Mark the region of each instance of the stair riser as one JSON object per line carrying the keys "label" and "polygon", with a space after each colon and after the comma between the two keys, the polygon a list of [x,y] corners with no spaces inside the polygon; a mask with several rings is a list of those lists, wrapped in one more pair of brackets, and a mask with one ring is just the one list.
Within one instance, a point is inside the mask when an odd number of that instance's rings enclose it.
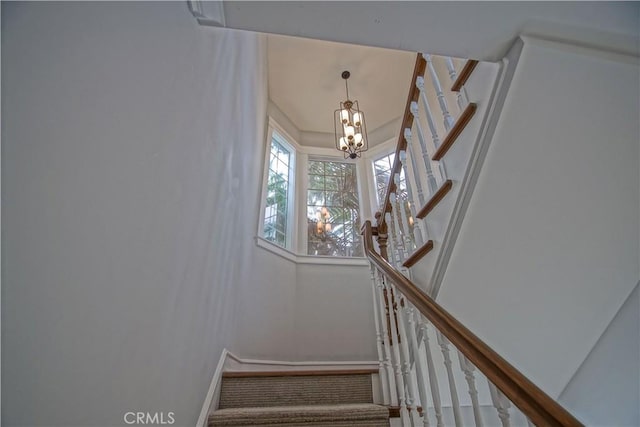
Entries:
{"label": "stair riser", "polygon": [[371,375],[332,375],[328,376],[261,377],[245,378],[223,378],[221,390],[219,408],[262,407],[294,405],[324,405],[354,403],[373,403]]}
{"label": "stair riser", "polygon": [[[389,427],[390,425],[389,420],[383,421],[361,420],[363,421],[356,421],[338,422],[334,421],[323,423],[304,423],[304,427],[347,427],[356,426],[379,427]],[[239,425],[235,424],[220,424],[210,423],[210,427],[224,426],[243,427],[276,427],[297,426],[300,424],[254,424],[256,423]]]}

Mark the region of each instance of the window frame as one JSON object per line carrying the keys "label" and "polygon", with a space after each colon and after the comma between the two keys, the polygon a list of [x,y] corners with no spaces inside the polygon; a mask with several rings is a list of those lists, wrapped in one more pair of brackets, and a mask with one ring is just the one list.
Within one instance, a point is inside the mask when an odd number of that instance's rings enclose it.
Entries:
{"label": "window frame", "polygon": [[[297,167],[299,148],[299,144],[280,126],[274,120],[269,120],[266,139],[264,156],[261,197],[259,222],[258,227],[258,236],[273,245],[293,252],[297,246],[297,231],[298,215],[296,207],[297,171]],[[269,176],[269,167],[271,147],[274,137],[274,133],[278,135],[277,142],[281,144],[289,153],[290,157],[289,166],[289,178],[287,192],[287,217],[285,233],[285,246],[282,246],[265,238],[264,229],[265,214],[267,197],[267,191]]]}
{"label": "window frame", "polygon": [[361,225],[365,222],[364,212],[366,206],[363,201],[361,161],[357,160],[354,162],[348,161],[342,155],[333,156],[318,154],[308,154],[306,159],[304,169],[304,186],[302,194],[301,203],[302,211],[299,218],[304,218],[304,233],[301,233],[304,246],[300,245],[300,252],[306,256],[321,258],[340,259],[361,259],[365,256],[350,256],[352,257],[342,256],[308,255],[308,240],[307,217],[309,182],[309,162],[313,161],[338,163],[353,164],[355,168],[356,180],[356,192],[358,199],[358,209]]}
{"label": "window frame", "polygon": [[[307,255],[307,221],[306,210],[308,183],[308,160],[310,156],[314,159],[329,161],[340,161],[345,162],[344,156],[334,148],[301,145],[291,134],[270,115],[268,115],[265,139],[263,141],[264,156],[260,200],[260,208],[255,241],[257,246],[294,263],[301,264],[366,266],[369,262],[366,257],[342,257]],[[292,219],[288,222],[287,235],[289,242],[286,248],[264,238],[264,224],[267,194],[270,148],[274,130],[284,138],[293,151],[292,174],[292,181],[289,190],[289,196],[294,200],[289,204],[287,216]],[[368,208],[370,204],[366,154],[355,161],[360,212],[363,223],[373,213]]]}
{"label": "window frame", "polygon": [[387,155],[394,154],[396,150],[397,138],[391,138],[382,143],[381,143],[370,149],[363,155],[364,162],[364,166],[366,170],[366,181],[371,184],[368,187],[368,192],[370,207],[370,211],[373,216],[379,210],[378,199],[374,162]]}

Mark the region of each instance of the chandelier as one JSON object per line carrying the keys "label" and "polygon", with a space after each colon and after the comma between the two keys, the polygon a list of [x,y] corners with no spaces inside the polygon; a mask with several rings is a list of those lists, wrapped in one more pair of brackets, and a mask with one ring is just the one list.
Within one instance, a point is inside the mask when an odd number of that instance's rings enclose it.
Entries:
{"label": "chandelier", "polygon": [[317,212],[316,230],[316,234],[322,236],[332,231],[332,226],[330,222],[329,223],[330,214],[327,208],[323,206],[320,211]]}
{"label": "chandelier", "polygon": [[335,130],[336,148],[344,153],[344,158],[354,159],[361,156],[361,153],[368,149],[364,114],[359,108],[358,101],[351,101],[349,97],[347,80],[350,76],[350,71],[343,71],[341,75],[345,81],[346,93],[346,100],[340,103],[340,108],[334,111],[334,124]]}

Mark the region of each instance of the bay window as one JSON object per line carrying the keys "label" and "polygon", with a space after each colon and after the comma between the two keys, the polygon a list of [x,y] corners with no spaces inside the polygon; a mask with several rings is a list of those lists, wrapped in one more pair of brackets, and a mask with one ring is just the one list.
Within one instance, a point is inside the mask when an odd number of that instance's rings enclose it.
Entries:
{"label": "bay window", "polygon": [[345,160],[340,152],[333,149],[300,145],[274,121],[270,118],[265,159],[258,245],[284,257],[298,262],[321,263],[349,263],[357,260],[339,260],[345,258],[363,257],[363,248],[360,232],[362,221],[360,205],[361,199],[359,184],[357,161]]}

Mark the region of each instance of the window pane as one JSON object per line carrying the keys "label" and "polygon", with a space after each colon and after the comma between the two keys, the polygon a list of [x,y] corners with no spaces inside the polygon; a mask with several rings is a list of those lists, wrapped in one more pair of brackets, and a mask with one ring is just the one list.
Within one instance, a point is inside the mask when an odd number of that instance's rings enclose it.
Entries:
{"label": "window pane", "polygon": [[329,191],[337,191],[341,190],[342,186],[342,180],[340,177],[332,176],[328,176],[325,178],[325,182],[326,190]]}
{"label": "window pane", "polygon": [[[379,207],[383,202],[387,191],[390,178],[391,168],[393,164],[395,154],[393,153],[373,161],[378,201]],[[405,211],[404,215],[408,218],[411,216],[406,181],[404,174],[404,169],[400,169],[399,179],[400,177],[398,188],[396,191],[397,203],[392,209],[397,209],[399,205]],[[411,219],[408,225],[409,230],[405,230],[404,222],[400,221],[398,225],[404,235],[409,237],[409,244],[415,248],[415,240],[413,230],[413,223]],[[394,225],[389,225],[389,227],[394,227]]]}
{"label": "window pane", "polygon": [[309,188],[312,189],[324,190],[324,176],[322,175],[310,175],[309,178]]}
{"label": "window pane", "polygon": [[307,202],[308,206],[319,207],[325,204],[324,192],[322,191],[309,190],[308,193],[308,200]]}
{"label": "window pane", "polygon": [[[378,159],[373,162],[378,201],[378,207],[382,204],[386,194],[386,190],[390,181],[391,171],[395,157],[395,153],[391,153]],[[404,184],[401,181],[401,189]],[[401,179],[403,176],[401,173]]]}
{"label": "window pane", "polygon": [[342,175],[343,173],[344,168],[343,163],[335,162],[323,162],[325,165],[325,174],[328,175]]}
{"label": "window pane", "polygon": [[265,239],[273,242],[281,246],[286,246],[289,199],[289,185],[291,173],[290,166],[291,153],[282,143],[278,142],[277,138],[281,138],[274,132],[270,147],[269,162],[269,168],[267,174],[267,199],[265,205],[265,214],[263,226],[263,235]]}
{"label": "window pane", "polygon": [[325,175],[324,174],[324,162],[309,161],[309,174]]}
{"label": "window pane", "polygon": [[309,161],[309,184],[307,206],[308,236],[308,254],[326,256],[363,256],[361,240],[359,232],[359,202],[357,192],[356,165],[340,162],[313,161]]}
{"label": "window pane", "polygon": [[326,198],[325,202],[328,207],[341,207],[343,206],[343,202],[342,193],[340,192],[326,192]]}
{"label": "window pane", "polygon": [[357,210],[359,207],[357,194],[352,192],[347,192],[343,193],[343,203],[344,207]]}

